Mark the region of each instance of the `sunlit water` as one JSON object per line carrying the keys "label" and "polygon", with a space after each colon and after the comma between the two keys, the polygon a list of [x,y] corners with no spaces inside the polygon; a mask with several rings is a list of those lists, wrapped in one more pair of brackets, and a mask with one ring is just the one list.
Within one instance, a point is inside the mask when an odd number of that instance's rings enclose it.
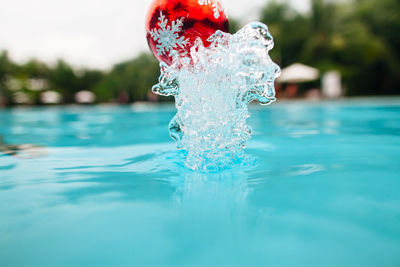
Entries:
{"label": "sunlit water", "polygon": [[0,110],[0,133],[8,144],[32,144],[44,146],[30,153],[38,158],[26,159],[0,154],[0,266],[222,266],[400,266],[400,98],[389,99],[315,103],[305,102],[277,103],[267,108],[255,105],[250,108],[251,117],[247,123],[255,130],[246,150],[247,158],[230,169],[214,173],[195,172],[184,166],[185,159],[168,135],[167,124],[177,111],[172,106],[30,108],[7,110]]}

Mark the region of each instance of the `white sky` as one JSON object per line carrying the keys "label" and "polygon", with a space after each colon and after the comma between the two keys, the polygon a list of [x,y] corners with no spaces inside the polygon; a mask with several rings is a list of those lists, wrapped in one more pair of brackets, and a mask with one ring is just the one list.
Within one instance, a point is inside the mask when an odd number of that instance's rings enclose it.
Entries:
{"label": "white sky", "polygon": [[[58,58],[62,58],[77,66],[85,66],[101,68],[108,68],[120,61],[132,58],[141,51],[148,49],[145,37],[144,22],[147,9],[150,0],[40,0],[0,0],[0,50],[7,49],[12,59],[21,62],[33,57],[52,63]],[[229,16],[240,19],[245,23],[258,18],[257,9],[269,0],[224,0],[224,5]],[[309,0],[292,0],[293,4],[300,10],[307,10]]]}

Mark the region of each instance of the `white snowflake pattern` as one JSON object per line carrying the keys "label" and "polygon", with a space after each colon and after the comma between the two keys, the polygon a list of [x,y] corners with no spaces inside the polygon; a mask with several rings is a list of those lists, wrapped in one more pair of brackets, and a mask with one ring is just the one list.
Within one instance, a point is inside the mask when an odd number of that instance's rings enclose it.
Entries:
{"label": "white snowflake pattern", "polygon": [[160,12],[159,23],[158,22],[159,29],[153,29],[150,33],[154,41],[159,44],[156,44],[157,52],[160,56],[167,55],[171,57],[176,53],[175,49],[179,47],[184,48],[188,43],[189,39],[185,39],[184,36],[179,37],[179,34],[182,30],[183,22],[184,18],[183,17],[174,21],[172,21],[171,25],[168,25],[168,19],[166,19],[162,12]]}
{"label": "white snowflake pattern", "polygon": [[198,4],[203,6],[204,5],[211,5],[213,9],[215,19],[218,19],[220,16],[220,12],[222,12],[221,7],[220,9],[220,5],[218,1],[219,0],[198,0]]}

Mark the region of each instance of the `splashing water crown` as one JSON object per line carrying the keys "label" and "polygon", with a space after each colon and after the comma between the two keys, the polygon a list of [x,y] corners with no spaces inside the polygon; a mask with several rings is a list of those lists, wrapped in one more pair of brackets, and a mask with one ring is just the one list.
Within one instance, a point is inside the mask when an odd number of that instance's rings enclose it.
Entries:
{"label": "splashing water crown", "polygon": [[203,169],[214,170],[226,167],[242,157],[246,142],[251,137],[251,128],[245,123],[249,116],[248,109],[248,104],[255,100],[264,105],[269,104],[275,101],[274,81],[280,73],[280,69],[271,59],[268,53],[273,47],[274,43],[266,25],[258,22],[254,22],[247,25],[233,35],[217,30],[208,40],[211,44],[206,48],[200,38],[195,41],[188,54],[180,55],[176,54],[171,66],[160,62],[161,74],[158,84],[153,87],[153,92],[162,95],[175,97],[177,113],[169,124],[170,135],[177,143],[178,147],[186,152],[186,165],[193,169]]}

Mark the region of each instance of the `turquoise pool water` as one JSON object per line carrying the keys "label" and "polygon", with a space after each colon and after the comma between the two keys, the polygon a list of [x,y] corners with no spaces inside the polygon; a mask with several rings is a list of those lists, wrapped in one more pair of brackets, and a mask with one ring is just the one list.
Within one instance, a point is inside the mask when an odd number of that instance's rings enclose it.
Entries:
{"label": "turquoise pool water", "polygon": [[21,154],[13,156],[0,152],[0,266],[279,266],[400,266],[400,98],[367,99],[317,103],[307,102],[276,103],[268,107],[252,106],[250,123],[255,133],[248,145],[247,160],[240,165],[217,173],[194,172],[184,167],[184,158],[168,135],[168,123],[176,111],[173,106],[23,108],[0,110],[0,134],[7,145],[32,144],[42,147],[29,147]]}

